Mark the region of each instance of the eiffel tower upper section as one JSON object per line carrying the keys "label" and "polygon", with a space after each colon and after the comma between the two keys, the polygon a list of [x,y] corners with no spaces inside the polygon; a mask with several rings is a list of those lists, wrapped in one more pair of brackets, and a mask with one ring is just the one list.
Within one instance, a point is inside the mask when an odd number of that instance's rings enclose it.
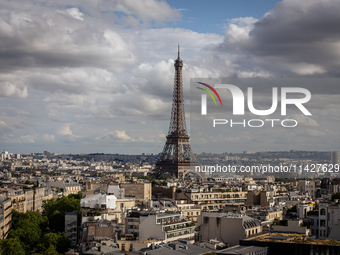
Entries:
{"label": "eiffel tower upper section", "polygon": [[171,117],[169,129],[168,136],[182,138],[189,138],[186,128],[185,111],[184,106],[183,85],[182,72],[183,62],[180,58],[180,52],[178,47],[178,57],[175,61],[175,71],[174,84],[173,97]]}

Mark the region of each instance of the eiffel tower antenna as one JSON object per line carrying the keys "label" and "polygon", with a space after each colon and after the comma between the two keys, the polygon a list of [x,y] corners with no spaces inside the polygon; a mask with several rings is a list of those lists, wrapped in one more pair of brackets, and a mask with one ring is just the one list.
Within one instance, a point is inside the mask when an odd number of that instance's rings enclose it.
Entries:
{"label": "eiffel tower antenna", "polygon": [[180,45],[178,43],[178,59],[180,59]]}
{"label": "eiffel tower antenna", "polygon": [[191,149],[189,138],[186,127],[183,90],[183,85],[182,72],[183,62],[180,58],[180,47],[178,44],[178,57],[175,61],[174,65],[175,69],[174,85],[171,116],[168,134],[166,138],[166,142],[163,150],[155,169],[156,174],[163,174],[167,173],[182,179],[190,172],[190,167],[191,163],[197,163]]}

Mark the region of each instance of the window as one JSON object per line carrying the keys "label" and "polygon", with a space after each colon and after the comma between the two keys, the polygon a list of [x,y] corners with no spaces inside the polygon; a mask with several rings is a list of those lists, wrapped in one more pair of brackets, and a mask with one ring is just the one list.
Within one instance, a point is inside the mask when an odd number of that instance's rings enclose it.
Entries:
{"label": "window", "polygon": [[325,227],[325,220],[320,220],[320,225],[321,227]]}
{"label": "window", "polygon": [[130,244],[130,250],[134,249],[133,248],[133,244]]}
{"label": "window", "polygon": [[325,230],[320,230],[320,236],[327,236],[325,234]]}
{"label": "window", "polygon": [[325,215],[326,213],[324,208],[323,207],[320,211],[321,216],[322,215]]}
{"label": "window", "polygon": [[121,251],[125,251],[125,244],[122,244],[122,246]]}

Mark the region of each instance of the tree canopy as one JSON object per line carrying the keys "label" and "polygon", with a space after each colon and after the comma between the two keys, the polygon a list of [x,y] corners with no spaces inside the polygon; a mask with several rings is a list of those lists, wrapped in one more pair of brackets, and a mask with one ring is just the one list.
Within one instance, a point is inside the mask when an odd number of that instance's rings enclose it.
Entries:
{"label": "tree canopy", "polygon": [[0,250],[1,254],[12,255],[25,255],[25,251],[18,238],[6,238],[8,239],[4,239],[0,240]]}
{"label": "tree canopy", "polygon": [[65,213],[67,212],[78,211],[79,215],[80,213],[80,200],[81,194],[77,194],[79,195],[70,195],[67,197],[62,197],[57,199],[53,199],[45,201],[43,201],[43,215],[45,215],[48,217],[49,227],[52,230],[54,230],[58,232],[62,232],[64,231],[65,221]]}
{"label": "tree canopy", "polygon": [[51,254],[46,251],[51,252],[52,248],[56,249],[57,254],[59,253],[63,254],[68,251],[68,248],[70,244],[70,242],[63,231],[58,233],[49,233],[45,234],[41,242],[37,247],[37,251],[43,254]]}
{"label": "tree canopy", "polygon": [[69,212],[78,211],[80,216],[80,200],[82,195],[80,191],[78,194],[74,194],[64,197],[43,201],[43,215],[41,215],[37,212],[33,211],[28,211],[25,213],[20,213],[16,211],[12,210],[12,227],[6,240],[0,240],[0,253],[8,255],[21,255],[34,253],[40,255],[56,255],[63,254],[68,250],[70,243],[64,232],[65,222],[65,212]]}

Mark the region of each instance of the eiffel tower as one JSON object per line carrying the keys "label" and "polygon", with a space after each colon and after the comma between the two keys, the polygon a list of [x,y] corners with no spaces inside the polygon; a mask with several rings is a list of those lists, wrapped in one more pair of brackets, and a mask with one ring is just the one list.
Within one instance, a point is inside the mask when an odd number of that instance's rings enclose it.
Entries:
{"label": "eiffel tower", "polygon": [[190,171],[190,166],[196,165],[197,163],[191,148],[188,134],[186,128],[185,111],[184,106],[183,87],[182,72],[183,62],[180,58],[180,51],[178,45],[178,57],[175,61],[174,65],[175,69],[174,85],[172,107],[170,124],[166,142],[159,160],[156,164],[155,171],[157,175],[159,175],[167,173],[178,178],[183,179]]}

